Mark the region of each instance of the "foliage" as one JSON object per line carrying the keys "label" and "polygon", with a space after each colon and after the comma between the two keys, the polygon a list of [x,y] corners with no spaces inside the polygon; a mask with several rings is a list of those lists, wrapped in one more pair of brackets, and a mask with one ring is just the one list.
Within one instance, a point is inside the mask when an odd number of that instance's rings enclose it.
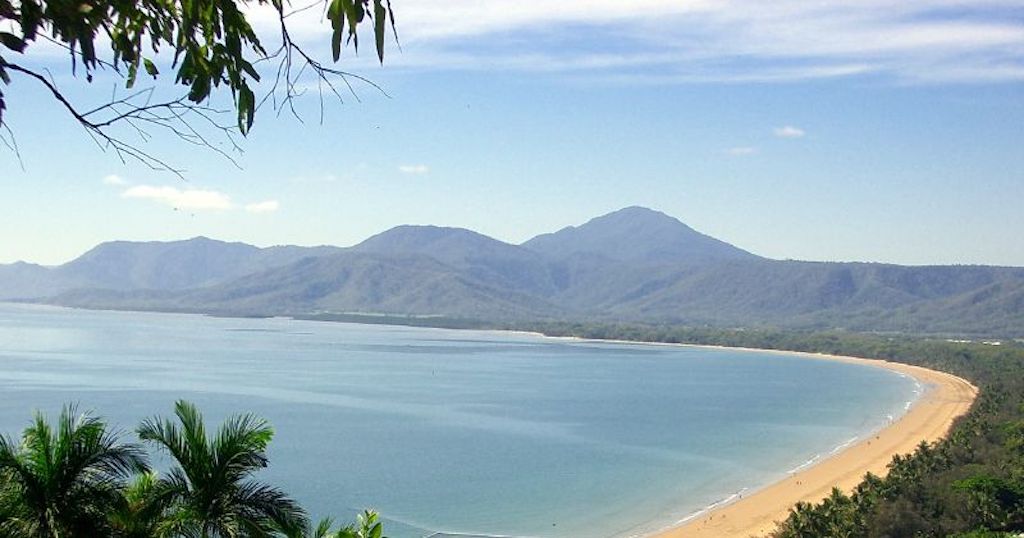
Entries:
{"label": "foliage", "polygon": [[141,445],[121,443],[101,420],[65,407],[54,430],[41,415],[25,430],[20,443],[0,437],[0,538],[53,538],[73,536],[109,536],[115,538],[382,538],[382,525],[376,512],[366,511],[352,524],[333,530],[333,521],[328,519],[311,529],[305,511],[280,490],[253,479],[253,474],[267,466],[266,449],[274,433],[267,421],[248,414],[231,417],[211,436],[207,436],[202,416],[193,405],[179,400],[175,406],[176,421],[154,417],[143,422],[137,430],[140,438],[170,454],[175,464],[165,478],[149,470]]}
{"label": "foliage", "polygon": [[[0,82],[7,86],[18,74],[41,85],[90,133],[123,156],[133,157],[153,166],[164,164],[108,133],[112,124],[127,123],[144,135],[148,128],[164,128],[187,141],[212,147],[193,125],[194,120],[213,120],[215,110],[203,105],[219,87],[228,90],[234,102],[237,129],[244,135],[251,129],[260,102],[253,87],[261,78],[259,63],[274,60],[278,62],[273,92],[283,87],[285,103],[298,94],[294,84],[304,71],[313,73],[335,92],[330,76],[344,78],[350,74],[323,66],[292,41],[289,31],[289,16],[319,5],[331,25],[333,61],[340,60],[343,42],[350,42],[358,50],[359,27],[371,25],[378,58],[383,61],[387,20],[394,31],[394,17],[389,0],[326,0],[295,10],[284,0],[23,0],[0,0]],[[82,110],[73,104],[52,78],[12,58],[25,56],[42,41],[66,50],[70,58],[72,74],[77,74],[80,66],[88,83],[98,70],[111,70],[123,78],[125,89],[133,89],[141,72],[155,80],[162,76],[158,64],[169,56],[174,85],[187,90],[183,97],[152,103],[152,91],[133,93],[92,110]],[[267,46],[268,36],[259,36],[248,19],[252,10],[272,9],[278,21],[277,47]],[[5,97],[0,90],[0,126],[4,126]]]}
{"label": "foliage", "polygon": [[0,476],[6,486],[0,495],[1,507],[0,535],[32,537],[93,536],[108,534],[107,510],[120,496],[125,478],[133,473],[148,471],[146,457],[138,445],[121,443],[118,436],[108,431],[103,421],[87,414],[78,415],[74,407],[65,407],[55,428],[38,413],[32,425],[24,431],[20,444],[7,437],[0,437]]}
{"label": "foliage", "polygon": [[285,534],[290,537],[301,538],[382,538],[383,527],[376,512],[367,510],[357,516],[355,523],[333,530],[334,524],[333,520],[329,518],[321,520],[315,529],[306,528],[299,534]]}
{"label": "foliage", "polygon": [[144,421],[138,430],[139,438],[155,444],[172,456],[176,464],[159,485],[174,502],[176,515],[167,523],[175,533],[187,536],[233,537],[249,533],[260,535],[279,529],[287,531],[302,529],[307,525],[305,514],[298,505],[279,490],[251,479],[253,474],[267,465],[266,448],[273,436],[273,431],[267,422],[252,415],[241,415],[228,419],[214,436],[208,438],[201,414],[192,404],[179,401],[174,408],[178,423],[165,419],[154,418]]}
{"label": "foliage", "polygon": [[136,475],[123,489],[122,494],[107,511],[112,533],[119,538],[146,538],[161,535],[162,526],[170,511],[172,504],[170,496],[166,494],[156,473],[147,472]]}

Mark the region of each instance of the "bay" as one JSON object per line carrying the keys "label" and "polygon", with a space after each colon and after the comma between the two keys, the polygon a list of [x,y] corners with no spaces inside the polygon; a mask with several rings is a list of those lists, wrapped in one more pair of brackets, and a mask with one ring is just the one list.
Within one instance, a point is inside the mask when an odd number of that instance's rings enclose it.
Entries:
{"label": "bay", "polygon": [[366,506],[380,510],[391,538],[416,538],[438,532],[560,538],[634,536],[661,529],[712,503],[772,482],[803,464],[884,426],[921,390],[913,380],[879,368],[763,352],[554,339],[525,334],[312,322],[286,319],[235,319],[173,314],[85,311],[0,303],[0,432],[16,436],[37,409],[54,417],[64,403],[76,402],[81,410],[93,410],[123,428],[128,439],[143,417],[171,414],[175,399],[198,403],[211,424],[238,412],[253,412],[269,419],[276,428],[270,467],[260,477],[285,489],[316,515],[349,518]]}

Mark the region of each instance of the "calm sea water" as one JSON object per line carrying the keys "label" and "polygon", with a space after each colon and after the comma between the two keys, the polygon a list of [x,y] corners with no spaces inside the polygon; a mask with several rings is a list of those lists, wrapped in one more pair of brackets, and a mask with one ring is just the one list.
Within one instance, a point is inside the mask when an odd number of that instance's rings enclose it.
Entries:
{"label": "calm sea water", "polygon": [[783,477],[786,472],[880,427],[902,411],[917,389],[914,380],[876,368],[765,353],[557,340],[518,334],[275,320],[223,319],[186,315],[84,311],[0,304],[0,432],[17,435],[37,409],[54,415],[63,403],[76,402],[130,431],[146,416],[171,414],[173,402],[181,397],[198,403],[211,423],[237,412],[252,411],[272,420],[277,432],[271,451],[271,468],[261,477],[286,489],[316,514],[348,518],[365,506],[380,510],[391,538],[416,538],[438,531],[562,538],[630,536],[663,528],[712,503]]}

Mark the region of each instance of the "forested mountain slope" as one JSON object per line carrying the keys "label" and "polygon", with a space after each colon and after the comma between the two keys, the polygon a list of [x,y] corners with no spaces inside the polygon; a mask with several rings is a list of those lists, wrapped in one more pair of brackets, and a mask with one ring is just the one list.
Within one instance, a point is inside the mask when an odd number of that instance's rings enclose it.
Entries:
{"label": "forested mountain slope", "polygon": [[700,233],[662,213],[634,206],[514,246],[469,230],[428,226],[398,226],[350,248],[257,247],[202,238],[166,243],[107,242],[63,266],[47,267],[22,263],[0,266],[0,299],[16,299],[90,308],[166,310],[246,315],[302,315],[331,313],[443,317],[497,321],[539,319],[615,320],[734,327],[773,327],[1024,336],[1024,268],[977,266],[902,266],[889,264],[786,261],[766,259]]}

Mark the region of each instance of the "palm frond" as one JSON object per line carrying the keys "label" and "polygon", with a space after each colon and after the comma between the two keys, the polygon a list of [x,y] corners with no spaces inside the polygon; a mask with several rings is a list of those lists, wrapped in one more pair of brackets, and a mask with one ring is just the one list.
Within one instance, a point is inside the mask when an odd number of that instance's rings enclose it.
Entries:
{"label": "palm frond", "polygon": [[254,520],[268,520],[273,523],[274,527],[289,532],[300,532],[309,526],[308,516],[299,504],[280,490],[268,485],[253,481],[249,481],[239,484],[234,501],[246,518]]}

